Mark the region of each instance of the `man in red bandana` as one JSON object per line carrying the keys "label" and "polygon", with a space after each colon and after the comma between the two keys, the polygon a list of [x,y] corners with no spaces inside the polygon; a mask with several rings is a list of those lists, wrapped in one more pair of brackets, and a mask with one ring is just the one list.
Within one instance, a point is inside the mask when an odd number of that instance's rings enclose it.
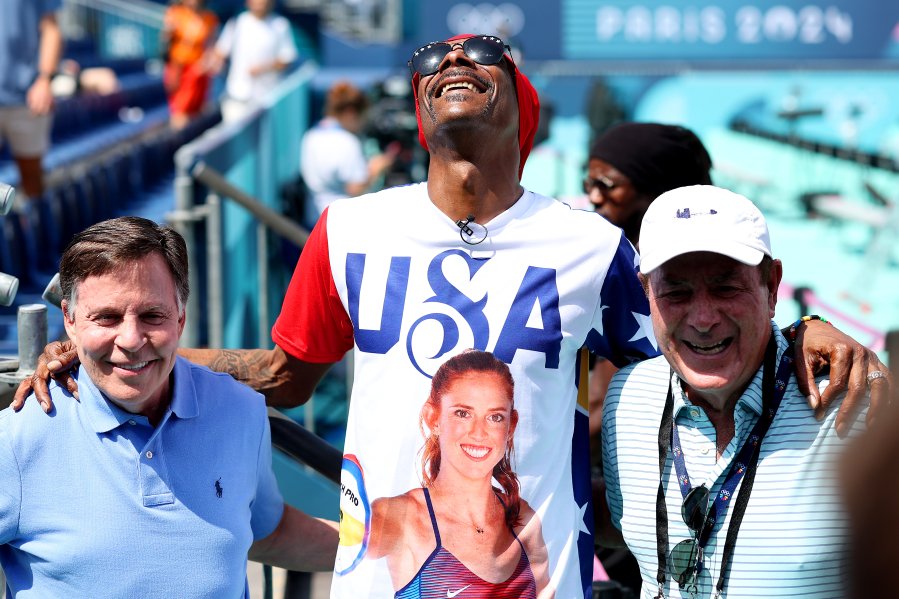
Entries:
{"label": "man in red bandana", "polygon": [[[537,131],[540,108],[538,94],[525,75],[519,71],[509,56],[507,63],[504,59],[503,64],[509,69],[515,82],[515,91],[518,102],[518,130],[519,162],[518,171],[520,179],[527,158],[533,146],[535,135]],[[414,72],[412,81],[416,115],[419,126],[419,142],[425,150],[429,150],[421,119],[421,108],[419,102],[419,86],[421,79],[421,73]],[[467,34],[450,38],[447,43],[463,41],[474,36]]]}
{"label": "man in red bandana", "polygon": [[[353,350],[354,382],[346,435],[340,498],[340,541],[332,586],[333,598],[569,598],[590,596],[593,550],[584,347],[620,366],[658,353],[646,298],[634,272],[638,257],[622,232],[595,213],[573,210],[550,198],[525,190],[519,181],[536,132],[539,104],[535,89],[515,65],[503,40],[488,35],[464,35],[422,46],[410,59],[421,143],[430,154],[428,181],[334,202],[323,213],[304,248],[273,331],[274,350],[180,350],[185,357],[232,374],[265,394],[271,406],[295,406],[307,400],[326,369]],[[438,385],[435,375],[445,362],[471,348],[487,352],[507,366],[512,382],[491,372],[457,373],[450,384]],[[820,348],[809,350],[814,325],[808,325],[805,350],[844,358],[830,367],[845,370],[857,345],[828,326]],[[382,497],[394,499],[389,519],[372,508]],[[851,375],[864,380],[866,361],[860,356]]]}

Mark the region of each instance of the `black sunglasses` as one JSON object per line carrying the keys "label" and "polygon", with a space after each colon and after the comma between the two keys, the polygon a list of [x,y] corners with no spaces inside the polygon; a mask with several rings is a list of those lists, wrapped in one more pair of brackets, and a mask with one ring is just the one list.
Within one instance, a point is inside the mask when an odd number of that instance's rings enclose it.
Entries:
{"label": "black sunglasses", "polygon": [[676,544],[669,553],[668,562],[669,571],[672,577],[682,587],[696,585],[696,579],[703,556],[700,538],[708,522],[707,518],[710,493],[709,489],[703,485],[691,490],[684,499],[681,509],[681,514],[685,523],[694,535],[693,538],[684,540]]}
{"label": "black sunglasses", "polygon": [[613,181],[608,177],[601,175],[595,178],[588,175],[584,178],[583,183],[584,192],[589,195],[595,189],[600,192],[608,192],[615,188],[618,184]]}
{"label": "black sunglasses", "polygon": [[486,66],[498,64],[510,47],[497,37],[489,36],[475,36],[462,41],[450,42],[433,42],[422,47],[415,51],[407,63],[413,75],[417,73],[423,76],[431,75],[437,72],[441,63],[446,55],[459,45],[465,54],[476,63]]}

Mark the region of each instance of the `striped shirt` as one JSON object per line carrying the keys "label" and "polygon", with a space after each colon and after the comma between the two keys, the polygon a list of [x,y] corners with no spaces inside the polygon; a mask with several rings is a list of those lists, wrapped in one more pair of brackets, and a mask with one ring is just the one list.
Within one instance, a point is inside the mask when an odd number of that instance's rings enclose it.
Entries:
{"label": "striped shirt", "polygon": [[[769,597],[843,597],[843,559],[846,541],[846,524],[835,477],[836,459],[846,443],[834,430],[839,399],[821,422],[817,421],[798,388],[794,374],[790,380],[778,412],[763,441],[755,481],[737,539],[724,595],[730,599]],[[674,415],[692,485],[704,484],[716,493],[725,480],[731,464],[760,415],[762,407],[762,367],[734,407],[735,436],[716,462],[715,429],[703,409],[690,403],[664,357],[659,357],[622,369],[611,382],[604,406],[602,434],[604,466],[608,501],[613,524],[621,530],[627,544],[639,563],[643,581],[643,598],[655,597],[657,591],[656,500],[659,484],[658,433],[670,381],[673,389]],[[733,508],[732,504],[708,541],[699,582],[699,597],[712,597],[719,573],[725,539]],[[668,518],[669,548],[692,535],[680,515],[683,501],[670,455],[663,474]],[[667,597],[681,597],[677,584],[668,575],[664,592]],[[778,346],[778,360],[787,346],[786,340],[772,323]],[[857,419],[850,437],[864,428],[864,414]],[[828,382],[819,378],[821,389]]]}

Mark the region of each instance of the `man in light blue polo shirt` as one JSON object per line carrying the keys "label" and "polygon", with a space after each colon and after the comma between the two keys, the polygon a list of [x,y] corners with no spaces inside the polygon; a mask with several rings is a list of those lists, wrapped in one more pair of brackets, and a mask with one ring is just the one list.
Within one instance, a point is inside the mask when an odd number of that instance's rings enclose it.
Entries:
{"label": "man in light blue polo shirt", "polygon": [[[791,342],[772,321],[783,264],[772,257],[767,225],[760,211],[746,198],[713,186],[690,186],[669,191],[653,201],[642,221],[640,276],[650,302],[652,322],[662,356],[623,369],[612,379],[603,412],[603,453],[611,526],[599,532],[599,542],[611,543],[617,528],[639,563],[643,582],[642,597],[843,597],[843,565],[847,525],[833,471],[845,441],[835,433],[836,409],[832,406],[819,422],[797,387]],[[887,375],[871,372],[869,382]]]}
{"label": "man in light blue polo shirt", "polygon": [[336,524],[318,520],[285,505],[272,472],[270,431],[263,397],[224,374],[216,373],[175,356],[183,326],[187,296],[187,255],[183,239],[173,230],[134,216],[101,222],[76,235],[62,256],[60,270],[66,331],[76,345],[81,365],[77,377],[79,400],[55,384],[51,388],[54,405],[49,418],[34,401],[21,412],[0,411],[0,562],[14,597],[247,597],[246,557],[295,570],[330,570],[337,547]]}

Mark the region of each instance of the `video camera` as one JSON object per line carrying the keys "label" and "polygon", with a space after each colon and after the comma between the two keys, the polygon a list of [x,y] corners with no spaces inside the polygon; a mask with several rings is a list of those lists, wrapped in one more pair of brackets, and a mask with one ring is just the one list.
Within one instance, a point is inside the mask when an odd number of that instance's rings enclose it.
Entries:
{"label": "video camera", "polygon": [[394,76],[385,79],[372,86],[370,104],[365,135],[376,140],[382,152],[395,153],[398,157],[385,175],[385,187],[400,185],[426,180],[428,155],[418,142],[418,128],[414,105],[413,89],[407,77]]}

